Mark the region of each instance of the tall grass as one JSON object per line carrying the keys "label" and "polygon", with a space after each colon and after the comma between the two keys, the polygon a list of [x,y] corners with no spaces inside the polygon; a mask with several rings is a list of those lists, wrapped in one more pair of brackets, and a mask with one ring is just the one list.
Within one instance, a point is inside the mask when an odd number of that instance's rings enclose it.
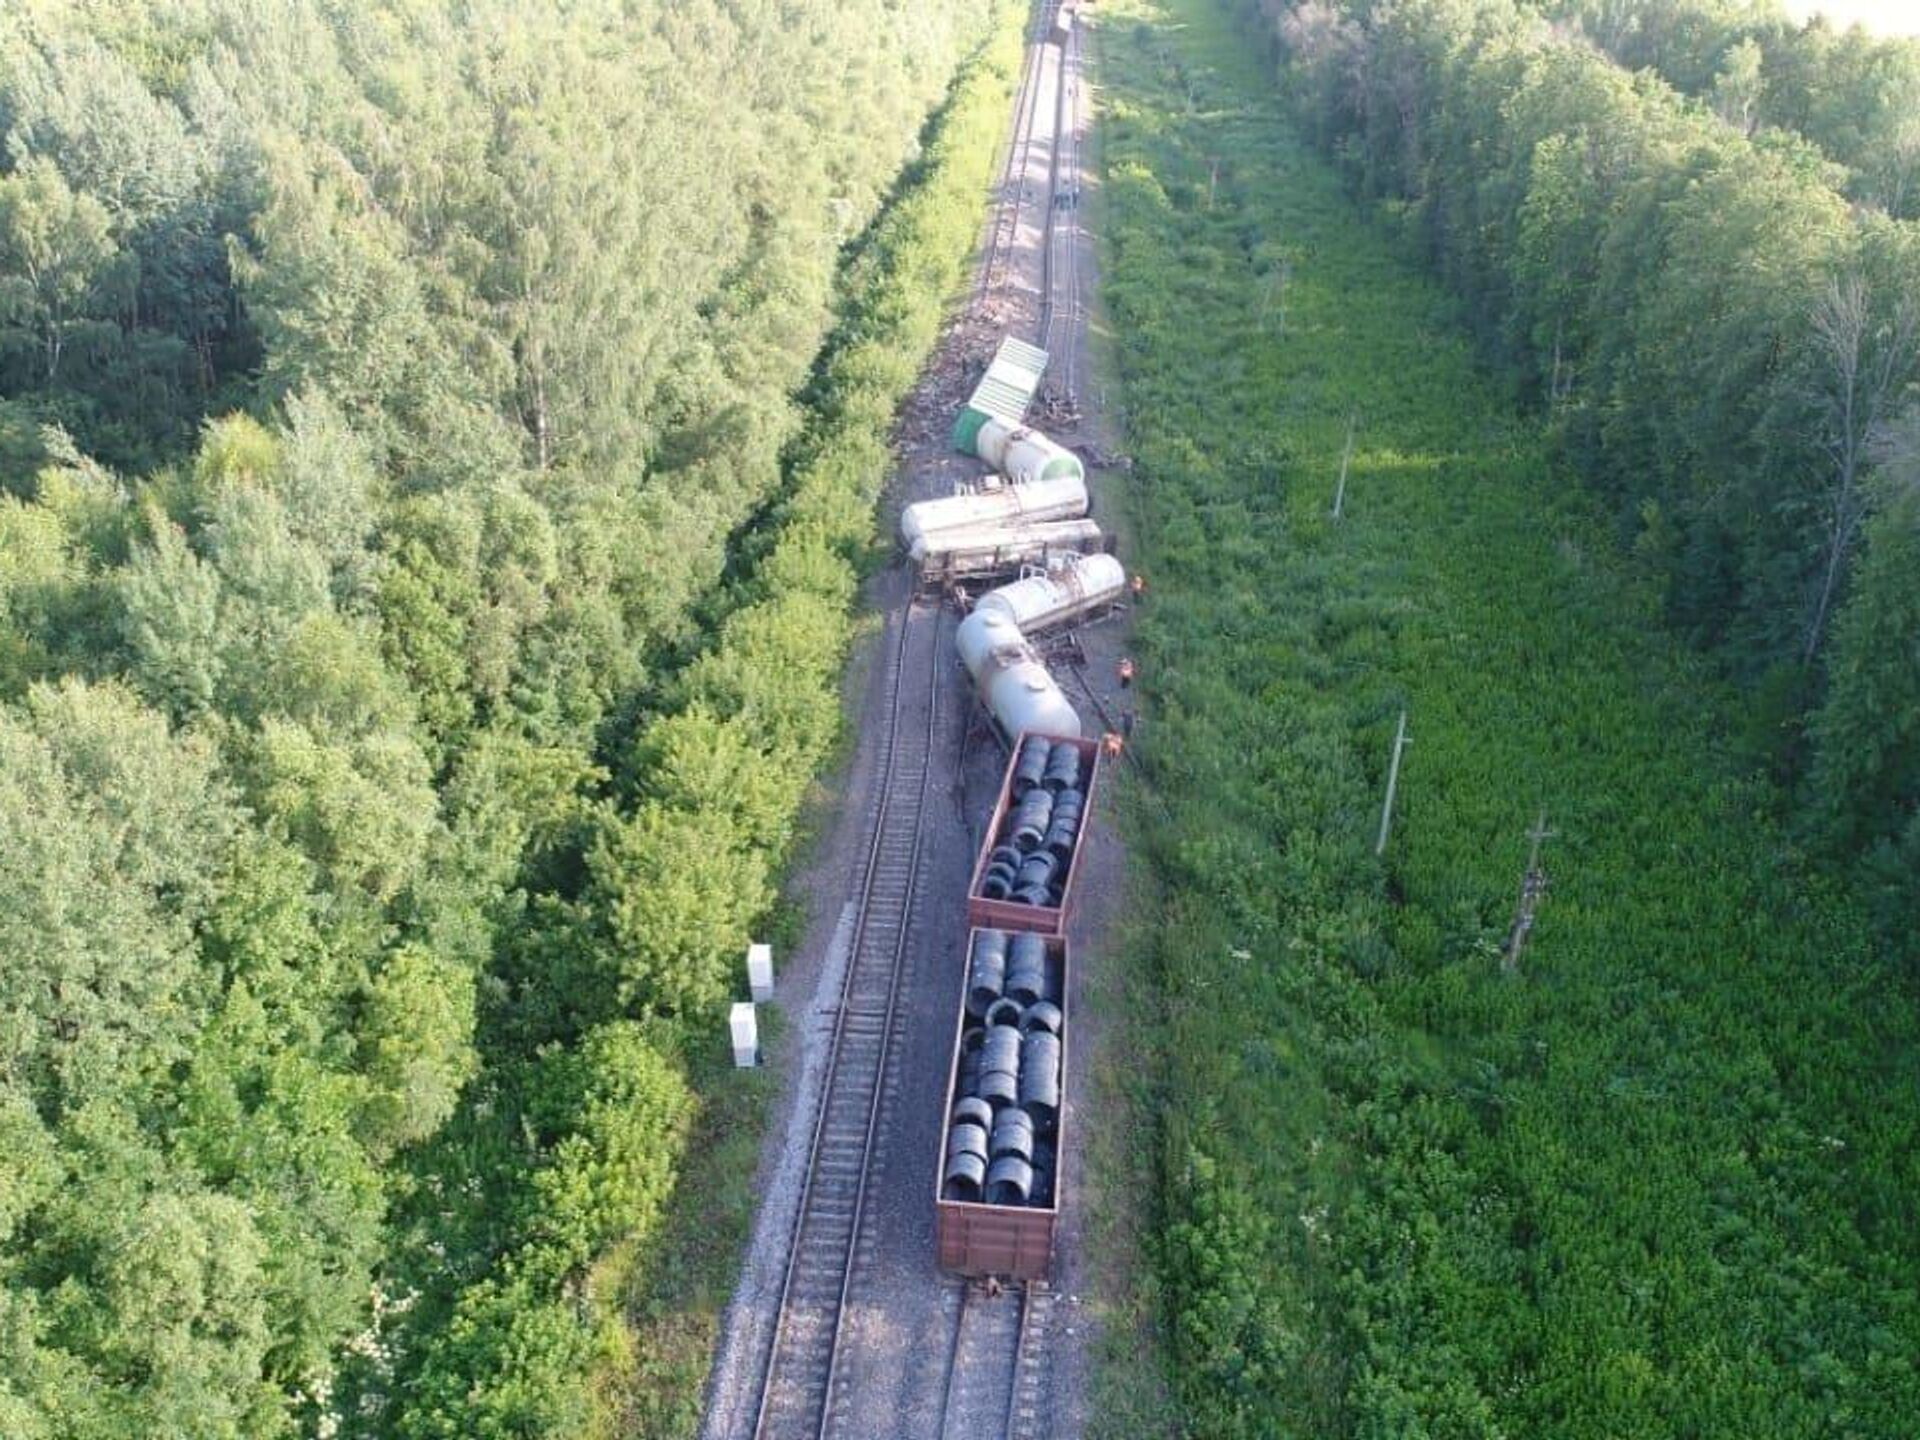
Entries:
{"label": "tall grass", "polygon": [[[1446,300],[1365,223],[1290,128],[1251,47],[1211,0],[1118,0],[1104,10],[1106,282],[1135,469],[1128,501],[1152,590],[1137,637],[1148,701],[1130,837],[1155,894],[1125,963],[1159,1128],[1152,1252],[1173,1388],[1193,1436],[1899,1436],[1920,1412],[1915,1066],[1920,1038],[1911,980],[1877,956],[1843,877],[1814,873],[1772,824],[1764,785],[1726,759],[1735,701],[1660,632],[1652,590],[1619,564],[1605,527],[1539,431],[1476,371]],[[1546,811],[1548,891],[1516,974],[1501,964],[1535,816]],[[1386,858],[1372,855],[1390,739],[1403,707],[1413,736]],[[1347,424],[1359,425],[1343,520],[1328,515]]]}

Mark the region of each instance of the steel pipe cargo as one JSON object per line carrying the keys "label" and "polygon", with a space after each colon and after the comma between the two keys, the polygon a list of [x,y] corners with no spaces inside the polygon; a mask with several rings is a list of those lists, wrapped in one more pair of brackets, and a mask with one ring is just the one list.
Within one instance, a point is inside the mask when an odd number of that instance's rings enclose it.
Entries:
{"label": "steel pipe cargo", "polygon": [[988,1168],[985,1192],[986,1203],[994,1205],[1020,1205],[1025,1203],[1031,1193],[1033,1181],[1033,1169],[1027,1161],[1016,1156],[1006,1156],[991,1163]]}
{"label": "steel pipe cargo", "polygon": [[[979,1158],[970,1154],[941,1163],[935,1190],[935,1232],[938,1261],[943,1269],[973,1276],[998,1276],[1019,1280],[1045,1279],[1050,1273],[1063,1184],[1059,1169],[1063,1141],[1059,1086],[1064,1073],[1066,1010],[1061,1006],[1031,1007],[1021,1015],[1023,1030],[1043,1036],[1047,1043],[1034,1051],[1038,1060],[1054,1054],[1058,1072],[1050,1078],[1055,1104],[1037,1115],[1013,1100],[991,1105],[987,1169],[975,1181],[972,1166],[963,1167],[958,1181],[948,1178],[948,1166]],[[1068,978],[1068,945],[1060,936],[1039,936],[1023,941],[1016,935],[1008,944],[1009,965],[1017,943],[1025,959],[1042,958],[1052,986],[1064,992]],[[955,1123],[976,1124],[980,1117],[974,1108],[960,1112],[962,1067],[968,1056],[963,1046],[972,1026],[961,1005],[956,1024],[953,1068],[945,1102]],[[976,941],[971,936],[965,954],[972,955]],[[1029,1034],[1021,1035],[1022,1051],[1029,1045]],[[994,1039],[996,1056],[1006,1041]]]}
{"label": "steel pipe cargo", "polygon": [[988,1142],[989,1159],[998,1159],[1008,1154],[1030,1161],[1037,1135],[1034,1119],[1019,1107],[1006,1107],[996,1114]]}
{"label": "steel pipe cargo", "polygon": [[1054,997],[1053,986],[1044,966],[1031,969],[1008,972],[1008,994],[1002,1004],[1012,1004],[1019,1007],[1023,1021],[1026,1009],[1043,1001],[1051,1001]]}
{"label": "steel pipe cargo", "polygon": [[1040,973],[1044,978],[1049,964],[1048,949],[1045,936],[1031,932],[1022,932],[1010,938],[1007,967],[1009,972]]}
{"label": "steel pipe cargo", "polygon": [[[1011,997],[1003,997],[995,1000],[985,1013],[986,1024],[994,1030],[1017,1029],[1024,1003]],[[1012,1068],[1011,1056],[1010,1063],[999,1068]]]}
{"label": "steel pipe cargo", "polygon": [[1003,1071],[989,1071],[983,1067],[979,1070],[975,1087],[978,1096],[996,1108],[1018,1103],[1018,1085],[1017,1076]]}
{"label": "steel pipe cargo", "polygon": [[1023,1034],[1039,1028],[1057,1036],[1061,1034],[1064,1017],[1060,1007],[1047,1000],[1036,1000],[1024,1009],[1020,1023]]}
{"label": "steel pipe cargo", "polygon": [[[1022,740],[1014,766],[1012,784],[1014,795],[1019,798],[1040,785],[1044,776],[1047,759],[1052,743],[1044,737],[1029,735]],[[995,855],[1002,853],[996,849]]]}
{"label": "steel pipe cargo", "polygon": [[967,1004],[968,1012],[976,1017],[985,1015],[1004,990],[1007,947],[1006,932],[984,930],[978,933],[969,969]]}
{"label": "steel pipe cargo", "polygon": [[[1015,774],[1030,752],[1019,745],[1009,763],[998,802],[978,856],[969,889],[968,918],[973,925],[1058,935],[1065,927],[1087,826],[1091,819],[1091,796],[1099,771],[1098,745],[1091,740],[1041,732],[1036,738],[1048,740],[1049,759],[1063,747],[1077,753],[1078,784],[1050,791],[1042,785],[1015,796]],[[1039,848],[1057,857],[1060,863],[1046,894],[1006,876],[1003,851],[1009,847],[1022,851],[1023,860]],[[995,886],[985,884],[990,858],[998,861]],[[1039,824],[1042,806],[1046,806],[1046,824]],[[1073,831],[1069,835],[1063,822],[1072,819]]]}
{"label": "steel pipe cargo", "polygon": [[1057,794],[1066,790],[1078,788],[1080,773],[1080,758],[1078,752],[1068,747],[1061,747],[1051,753],[1044,771],[1042,783],[1044,788]]}
{"label": "steel pipe cargo", "polygon": [[1017,873],[1016,882],[1018,886],[1050,886],[1055,876],[1059,861],[1053,853],[1042,848],[1036,850],[1025,860]]}
{"label": "steel pipe cargo", "polygon": [[986,1160],[980,1154],[962,1153],[953,1156],[947,1161],[943,1173],[943,1188],[947,1198],[955,1200],[970,1200],[978,1197],[984,1184],[988,1168]]}
{"label": "steel pipe cargo", "polygon": [[1051,1128],[1058,1111],[1060,1100],[1059,1080],[1062,1042],[1060,1038],[1041,1030],[1032,1030],[1024,1038],[1016,1102],[1028,1111],[1042,1127]]}
{"label": "steel pipe cargo", "polygon": [[1020,854],[1020,868],[1042,843],[1052,817],[1052,801],[1049,792],[1037,787],[1020,801],[1009,820],[1007,837],[1011,847]]}
{"label": "steel pipe cargo", "polygon": [[990,1130],[994,1116],[993,1108],[976,1096],[967,1096],[957,1101],[952,1108],[951,1120],[956,1125],[963,1123],[971,1123]]}
{"label": "steel pipe cargo", "polygon": [[[1017,1070],[1020,1041],[1017,1021],[1021,1006],[1016,1002],[1011,1002],[1011,1019],[989,1024],[983,1046],[983,1068],[989,1070],[1004,1070],[1011,1073]],[[1008,1008],[1009,1002],[1003,1000],[996,1005],[996,1009]]]}

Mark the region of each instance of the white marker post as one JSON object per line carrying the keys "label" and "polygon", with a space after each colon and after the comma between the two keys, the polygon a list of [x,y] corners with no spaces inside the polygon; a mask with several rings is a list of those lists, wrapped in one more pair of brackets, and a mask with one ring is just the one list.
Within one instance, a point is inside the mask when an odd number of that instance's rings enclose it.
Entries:
{"label": "white marker post", "polygon": [[759,1050],[757,1038],[757,1018],[754,1004],[750,1002],[737,1002],[731,1006],[729,1022],[735,1063],[737,1068],[755,1068],[759,1062]]}
{"label": "white marker post", "polygon": [[773,962],[770,944],[755,943],[749,945],[746,959],[747,979],[752,1000],[757,1003],[763,1003],[772,999],[774,982]]}

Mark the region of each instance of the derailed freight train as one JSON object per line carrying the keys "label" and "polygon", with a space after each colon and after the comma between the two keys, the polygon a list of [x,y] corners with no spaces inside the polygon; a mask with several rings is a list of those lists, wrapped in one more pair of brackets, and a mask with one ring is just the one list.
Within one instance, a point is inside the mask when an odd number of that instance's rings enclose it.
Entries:
{"label": "derailed freight train", "polygon": [[952,577],[963,555],[976,573],[1006,574],[1005,557],[1032,545],[1042,559],[978,598],[955,632],[956,650],[1012,754],[969,884],[966,976],[949,1070],[935,1192],[938,1264],[957,1274],[1037,1281],[1050,1275],[1060,1208],[1067,1114],[1068,922],[1093,802],[1101,753],[1033,643],[1033,637],[1118,604],[1125,592],[1125,571],[1110,553],[1055,554],[1052,541],[1064,527],[1084,525],[1097,545],[1100,532],[1088,521],[1085,470],[1074,454],[1021,422],[1046,358],[1042,352],[1008,341],[955,427],[955,446],[988,461],[1004,478],[973,493],[908,506],[901,532],[924,580],[931,570]]}
{"label": "derailed freight train", "polygon": [[1080,718],[1031,642],[1031,636],[1118,603],[1125,586],[1124,570],[1113,556],[1098,554],[1074,558],[1047,572],[1030,575],[982,595],[956,631],[955,646],[987,709],[1011,743],[1030,732],[1080,736]]}

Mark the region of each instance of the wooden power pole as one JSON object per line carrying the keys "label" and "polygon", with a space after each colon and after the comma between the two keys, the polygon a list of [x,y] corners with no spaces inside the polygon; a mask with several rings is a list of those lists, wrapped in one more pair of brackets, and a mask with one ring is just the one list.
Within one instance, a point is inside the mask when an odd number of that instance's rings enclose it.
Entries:
{"label": "wooden power pole", "polygon": [[1388,840],[1399,771],[1404,750],[1412,741],[1406,732],[1407,722],[1407,712],[1403,709],[1400,713],[1390,764],[1390,768],[1376,847],[1376,856],[1383,854]]}
{"label": "wooden power pole", "polygon": [[1546,812],[1543,807],[1534,826],[1528,833],[1531,843],[1527,866],[1522,878],[1515,920],[1502,963],[1503,972],[1510,975],[1517,973],[1521,951],[1533,927],[1537,905],[1547,890],[1547,878],[1540,865],[1540,853],[1543,842],[1556,836],[1558,832],[1548,829]]}
{"label": "wooden power pole", "polygon": [[1342,516],[1344,493],[1354,442],[1357,423],[1357,410],[1351,412],[1347,434],[1332,513],[1333,518],[1338,519]]}

